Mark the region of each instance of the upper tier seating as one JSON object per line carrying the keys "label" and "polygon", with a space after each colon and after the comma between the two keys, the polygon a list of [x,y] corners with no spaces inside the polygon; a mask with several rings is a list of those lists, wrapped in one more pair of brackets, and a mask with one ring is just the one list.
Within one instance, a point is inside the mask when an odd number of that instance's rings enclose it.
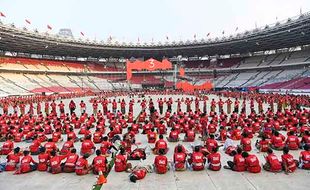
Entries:
{"label": "upper tier seating", "polygon": [[17,70],[29,70],[50,71],[57,71],[78,72],[83,72],[104,71],[110,71],[125,70],[120,68],[116,68],[115,65],[109,65],[104,66],[103,64],[95,63],[82,62],[60,61],[49,60],[39,59],[21,58],[9,57],[0,57],[0,68],[4,69]]}

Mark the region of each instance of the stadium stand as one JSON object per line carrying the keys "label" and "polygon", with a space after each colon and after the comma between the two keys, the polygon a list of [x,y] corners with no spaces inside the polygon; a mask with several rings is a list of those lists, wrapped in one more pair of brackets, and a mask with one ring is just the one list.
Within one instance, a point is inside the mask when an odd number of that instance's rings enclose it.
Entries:
{"label": "stadium stand", "polygon": [[[155,84],[164,83],[168,86],[173,86],[177,73],[172,69],[164,72],[158,71],[147,73],[134,72],[131,81],[126,81],[126,68],[125,59],[140,58],[145,60],[151,57],[161,59],[165,57],[170,59],[172,63],[185,69],[186,77],[177,79],[177,81],[187,80],[195,84],[201,84],[209,80],[213,81],[214,87],[219,89],[224,88],[264,88],[265,90],[273,88],[282,89],[308,89],[307,81],[309,76],[308,67],[310,63],[310,50],[308,46],[310,42],[308,26],[310,15],[304,14],[300,16],[288,20],[282,21],[277,24],[236,35],[229,38],[224,38],[213,41],[199,42],[195,41],[186,43],[162,44],[145,46],[141,45],[99,44],[87,43],[77,50],[72,47],[82,43],[68,39],[59,39],[55,36],[43,35],[23,30],[4,24],[0,24],[0,29],[2,36],[0,47],[3,52],[0,58],[0,82],[4,86],[0,92],[3,95],[10,95],[18,93],[31,93],[37,90],[49,92],[59,92],[86,89],[97,91],[116,89],[123,89],[142,88],[141,83]],[[56,43],[63,42],[56,47],[50,46],[42,50],[37,36]],[[6,57],[7,44],[22,51],[22,57],[19,53]],[[66,60],[61,49],[71,50],[66,55],[71,58]],[[43,58],[30,58],[32,53],[36,53]],[[82,61],[76,57],[91,57],[93,58]],[[233,40],[242,39],[242,42],[254,42],[252,43],[240,43]],[[284,35],[278,31],[291,31]],[[103,60],[100,55],[106,55]],[[182,54],[180,59],[175,58]],[[89,51],[90,47],[95,51]],[[302,34],[299,38],[295,36]]]}

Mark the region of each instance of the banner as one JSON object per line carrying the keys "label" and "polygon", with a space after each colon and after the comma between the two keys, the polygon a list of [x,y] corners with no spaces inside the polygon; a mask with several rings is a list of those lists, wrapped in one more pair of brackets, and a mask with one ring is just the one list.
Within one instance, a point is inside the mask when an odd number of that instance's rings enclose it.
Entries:
{"label": "banner", "polygon": [[176,88],[179,89],[181,89],[185,91],[189,91],[202,90],[209,90],[213,88],[213,84],[209,81],[206,82],[200,85],[194,85],[186,81],[182,82],[178,82],[176,85]]}
{"label": "banner", "polygon": [[179,76],[184,77],[185,75],[185,69],[181,67],[179,70]]}
{"label": "banner", "polygon": [[161,62],[152,58],[145,61],[135,60],[137,61],[131,62],[128,59],[126,64],[127,70],[127,80],[130,80],[132,77],[132,70],[140,70],[138,71],[145,70],[151,71],[158,70],[165,70],[172,69],[172,65],[171,62],[166,59],[165,59]]}

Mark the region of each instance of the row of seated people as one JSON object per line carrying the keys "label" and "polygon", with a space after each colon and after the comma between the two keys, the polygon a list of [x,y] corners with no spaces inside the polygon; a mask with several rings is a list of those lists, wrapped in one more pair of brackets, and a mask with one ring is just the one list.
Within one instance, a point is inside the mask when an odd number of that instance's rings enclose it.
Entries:
{"label": "row of seated people", "polygon": [[[83,175],[88,174],[91,170],[94,174],[107,175],[112,168],[110,163],[115,162],[115,172],[132,172],[129,179],[133,182],[144,178],[147,172],[155,172],[159,174],[165,174],[171,168],[177,171],[183,171],[188,168],[194,171],[200,171],[206,168],[214,171],[218,171],[222,169],[221,155],[218,151],[218,147],[214,147],[211,151],[203,150],[206,148],[199,146],[195,146],[191,154],[180,144],[175,147],[173,156],[173,160],[170,164],[166,155],[168,149],[160,145],[154,148],[154,153],[158,155],[154,158],[154,164],[147,169],[149,167],[139,168],[145,171],[137,171],[137,168],[132,168],[132,164],[128,162],[128,157],[124,148],[120,147],[119,152],[109,164],[105,154],[110,150],[112,146],[115,148],[111,143],[107,143],[107,145],[104,149],[105,153],[98,149],[94,158],[92,164],[88,164],[89,153],[86,153],[80,157],[76,154],[76,149],[72,148],[66,155],[59,155],[53,150],[48,153],[45,147],[41,147],[38,157],[38,162],[34,161],[28,150],[24,150],[22,155],[19,147],[15,148],[13,152],[7,156],[7,163],[0,163],[0,171],[15,171],[14,175],[31,172],[36,170],[41,171],[48,171],[54,174],[63,172],[70,173],[74,172],[78,175]],[[310,145],[305,145],[304,150],[300,154],[299,161],[295,160],[293,156],[289,153],[289,149],[285,147],[281,156],[281,160],[274,154],[272,149],[268,148],[266,158],[265,156],[266,163],[262,166],[266,171],[275,172],[279,172],[284,171],[286,174],[294,172],[298,167],[302,169],[310,169],[310,165],[309,161],[310,153]],[[229,155],[233,157],[233,161],[228,161],[224,168],[239,172],[247,171],[251,173],[261,173],[261,168],[260,161],[256,155],[243,150],[240,146],[237,149],[230,152]],[[130,159],[145,159],[145,149],[135,149],[130,155]],[[159,141],[165,142],[161,137]]]}

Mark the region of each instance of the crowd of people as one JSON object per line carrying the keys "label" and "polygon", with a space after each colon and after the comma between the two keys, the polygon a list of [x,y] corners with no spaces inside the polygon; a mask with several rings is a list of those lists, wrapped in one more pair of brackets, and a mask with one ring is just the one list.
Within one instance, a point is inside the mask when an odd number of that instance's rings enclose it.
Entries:
{"label": "crowd of people", "polygon": [[[143,179],[150,172],[164,174],[169,170],[181,171],[188,170],[197,171],[207,169],[218,171],[223,168],[239,172],[261,173],[262,167],[265,171],[292,173],[298,168],[310,170],[310,141],[309,128],[310,110],[303,106],[309,106],[309,97],[305,96],[282,95],[232,92],[214,92],[218,99],[210,99],[210,92],[202,93],[185,93],[178,91],[148,91],[146,92],[107,92],[100,94],[84,94],[84,96],[97,95],[88,102],[76,102],[72,99],[81,95],[51,96],[47,98],[43,96],[38,96],[22,98],[5,98],[0,100],[3,112],[0,116],[0,137],[1,145],[0,152],[2,156],[6,156],[6,162],[0,164],[0,171],[15,171],[14,174],[21,174],[36,171],[47,171],[53,174],[57,174],[63,172],[84,175],[91,172],[97,175],[106,175],[114,168],[115,172],[131,172],[129,179],[133,182]],[[136,135],[145,135],[148,143],[152,148],[152,153],[156,155],[152,165],[142,165],[132,166],[131,160],[147,159],[146,149],[147,145],[143,143],[140,148]],[[222,163],[219,148],[223,148],[225,153],[233,158],[226,163]],[[252,151],[254,147],[266,154],[264,164]],[[301,150],[299,158],[294,158],[290,151]],[[193,142],[192,147],[188,150],[181,142]],[[23,141],[28,144],[27,148],[22,148],[15,145]],[[171,95],[193,95],[189,98],[181,96],[177,99],[173,99]],[[70,103],[66,105],[62,100],[55,102],[61,98],[71,99]],[[139,106],[139,115],[134,115],[134,106]],[[177,144],[171,151],[168,146],[169,142]],[[274,151],[284,151],[280,159]],[[173,151],[173,158],[167,158],[166,153]],[[130,101],[116,97],[129,96]],[[152,99],[152,95],[159,95],[163,98]],[[92,106],[92,113],[87,112],[87,106]],[[76,107],[80,107],[80,115],[76,114]],[[76,143],[81,143],[81,149],[77,150]],[[96,154],[90,163],[89,156]],[[25,110],[25,104],[29,104],[29,110]],[[41,104],[45,104],[43,112],[41,109]],[[268,104],[268,109],[264,109],[264,104]],[[253,138],[259,139],[253,144]],[[193,145],[197,142],[203,142],[199,145]],[[36,113],[33,105],[37,105]],[[172,110],[174,104],[177,110]],[[101,145],[96,150],[96,144]],[[13,108],[10,114],[9,107]],[[186,109],[181,109],[184,104]]]}

